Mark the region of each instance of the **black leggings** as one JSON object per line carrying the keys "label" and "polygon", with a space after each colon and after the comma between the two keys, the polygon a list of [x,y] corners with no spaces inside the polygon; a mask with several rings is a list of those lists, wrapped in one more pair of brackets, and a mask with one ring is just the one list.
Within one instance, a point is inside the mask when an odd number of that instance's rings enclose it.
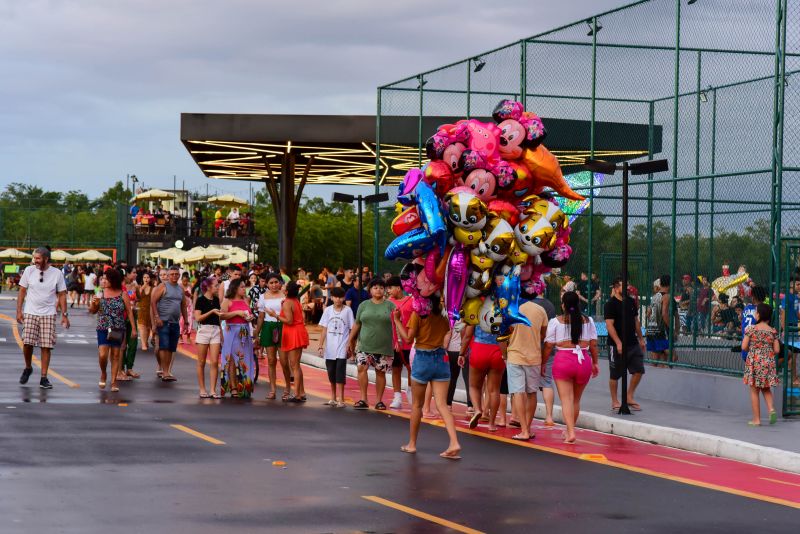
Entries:
{"label": "black leggings", "polygon": [[[450,379],[447,398],[447,405],[451,406],[453,401],[455,390],[456,390],[457,380],[462,369],[458,364],[459,353],[455,351],[447,351],[450,367]],[[467,403],[469,407],[472,407],[469,390],[469,366],[468,357],[466,357],[463,369],[463,380],[466,387]]]}

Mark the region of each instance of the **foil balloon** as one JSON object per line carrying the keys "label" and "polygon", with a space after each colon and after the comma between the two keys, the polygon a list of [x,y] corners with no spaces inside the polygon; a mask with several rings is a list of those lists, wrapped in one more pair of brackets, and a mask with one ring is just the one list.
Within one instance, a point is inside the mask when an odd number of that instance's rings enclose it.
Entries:
{"label": "foil balloon", "polygon": [[482,231],[483,235],[478,247],[480,254],[484,255],[496,262],[500,262],[506,259],[514,244],[514,230],[508,222],[499,216],[494,215],[489,217],[486,225]]}
{"label": "foil balloon", "polygon": [[519,311],[520,281],[521,266],[515,266],[504,278],[502,284],[495,286],[495,305],[499,309],[502,320],[500,330],[500,336],[505,335],[509,333],[511,326],[518,324],[522,324],[526,326],[530,326],[530,320]]}
{"label": "foil balloon", "polygon": [[392,231],[397,237],[415,228],[419,228],[421,226],[421,222],[419,216],[416,206],[411,206],[402,211],[392,222],[391,226]]}
{"label": "foil balloon", "polygon": [[519,210],[512,203],[502,200],[496,199],[490,201],[487,206],[489,212],[495,214],[508,222],[511,226],[515,226],[517,224],[519,217]]}
{"label": "foil balloon", "polygon": [[430,300],[422,296],[417,286],[417,279],[421,271],[421,266],[415,263],[407,263],[400,272],[401,285],[403,289],[412,299],[412,310],[417,313],[420,317],[426,316],[431,313],[431,305]]}
{"label": "foil balloon", "polygon": [[454,172],[448,164],[443,161],[430,161],[424,168],[424,179],[433,189],[437,196],[442,197],[454,186],[455,179]]}
{"label": "foil balloon", "polygon": [[490,123],[484,123],[475,119],[471,119],[466,121],[460,121],[456,135],[462,137],[466,134],[467,138],[466,145],[469,150],[480,152],[487,160],[495,161],[500,159],[499,146],[499,139],[501,132],[500,128],[496,124]]}
{"label": "foil balloon", "polygon": [[460,312],[468,280],[468,255],[463,245],[457,244],[451,251],[449,256],[444,289],[444,293],[445,305],[449,320],[450,320],[451,329],[460,316]]}
{"label": "foil balloon", "polygon": [[488,295],[484,300],[479,311],[479,327],[485,332],[497,336],[503,335],[502,326],[503,318],[499,309],[495,304],[494,296]]}
{"label": "foil balloon", "polygon": [[537,212],[533,211],[532,213],[523,213],[524,218],[513,229],[517,245],[521,250],[531,256],[537,256],[542,253],[553,249],[556,241],[556,233],[553,229],[549,220]]}
{"label": "foil balloon", "polygon": [[521,103],[511,100],[501,100],[493,111],[493,117],[501,131],[499,142],[500,146],[499,150],[502,157],[511,160],[520,159],[525,148],[535,148],[546,138],[546,132],[542,120],[536,115],[530,112],[525,112]]}
{"label": "foil balloon", "polygon": [[437,236],[432,236],[424,229],[420,227],[411,230],[397,237],[388,245],[384,255],[387,260],[410,260],[423,255],[435,247],[439,244],[439,240]]}
{"label": "foil balloon", "polygon": [[481,231],[487,220],[487,210],[485,205],[469,188],[456,188],[445,196],[447,207],[447,221],[453,228],[453,237],[456,242],[469,246],[477,246],[481,237]]}
{"label": "foil balloon", "polygon": [[479,325],[479,316],[483,301],[480,297],[473,297],[475,298],[466,299],[460,311],[460,319],[467,325]]}
{"label": "foil balloon", "polygon": [[525,149],[522,156],[522,160],[532,174],[534,183],[537,190],[533,192],[539,192],[546,187],[551,188],[560,195],[571,200],[584,200],[584,197],[574,192],[564,178],[559,164],[554,155],[543,145],[540,145],[534,149]]}

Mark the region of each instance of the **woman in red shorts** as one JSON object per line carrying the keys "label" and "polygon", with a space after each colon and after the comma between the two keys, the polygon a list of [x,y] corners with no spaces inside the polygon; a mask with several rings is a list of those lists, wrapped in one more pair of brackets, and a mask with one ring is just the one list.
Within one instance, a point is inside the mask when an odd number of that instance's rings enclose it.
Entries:
{"label": "woman in red shorts", "polygon": [[309,337],[304,322],[303,310],[298,297],[301,287],[292,281],[285,286],[286,297],[281,306],[281,311],[279,315],[270,309],[265,309],[266,313],[282,322],[280,351],[287,354],[290,367],[294,376],[295,394],[291,396],[291,383],[286,384],[286,390],[290,392],[288,402],[306,402],[307,398],[305,394],[303,376],[300,362],[302,350],[309,346]]}
{"label": "woman in red shorts", "polygon": [[464,330],[462,340],[462,347],[460,351],[458,363],[463,367],[467,350],[469,350],[469,365],[470,369],[469,384],[470,396],[475,407],[475,412],[469,421],[469,427],[474,429],[483,415],[487,410],[483,403],[483,389],[484,383],[488,378],[487,387],[489,432],[496,432],[495,419],[500,405],[500,387],[505,367],[505,363],[495,335],[486,332],[481,328],[469,324]]}
{"label": "woman in red shorts", "polygon": [[580,400],[583,392],[591,377],[596,377],[599,371],[598,366],[597,332],[593,319],[580,313],[580,305],[577,293],[570,291],[562,295],[562,314],[549,321],[545,341],[542,366],[546,366],[546,357],[552,353],[553,346],[557,349],[553,362],[552,375],[555,380],[561,403],[564,422],[567,428],[563,436],[565,443],[575,443],[575,423],[580,413]]}

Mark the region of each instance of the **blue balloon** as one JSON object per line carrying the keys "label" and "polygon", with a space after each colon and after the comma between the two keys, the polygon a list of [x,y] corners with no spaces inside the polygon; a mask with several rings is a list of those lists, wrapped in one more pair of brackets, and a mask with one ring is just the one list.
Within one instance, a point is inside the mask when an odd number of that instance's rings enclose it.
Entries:
{"label": "blue balloon", "polygon": [[519,311],[521,287],[520,278],[520,269],[516,266],[505,276],[503,282],[499,286],[495,286],[495,305],[499,310],[502,318],[501,331],[501,335],[507,334],[511,326],[517,324],[521,324],[531,327],[530,320]]}
{"label": "blue balloon", "polygon": [[410,260],[420,256],[429,251],[438,245],[438,237],[430,235],[424,228],[415,228],[395,238],[388,246],[385,252],[385,258],[389,260],[397,260],[399,259]]}

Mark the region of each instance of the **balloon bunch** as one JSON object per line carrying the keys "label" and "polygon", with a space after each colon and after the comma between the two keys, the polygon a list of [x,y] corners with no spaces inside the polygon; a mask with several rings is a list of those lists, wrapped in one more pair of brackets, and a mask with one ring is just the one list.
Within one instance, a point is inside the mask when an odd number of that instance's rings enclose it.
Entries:
{"label": "balloon bunch", "polygon": [[553,268],[563,266],[571,256],[569,219],[559,207],[555,195],[574,201],[583,201],[584,197],[572,190],[563,175],[557,159],[542,143],[547,134],[541,119],[515,101],[502,99],[493,112],[494,124],[471,119],[440,126],[425,145],[430,162],[423,168],[408,171],[399,187],[398,200],[402,210],[391,225],[396,237],[384,252],[387,259],[410,261],[401,273],[404,289],[412,296],[415,310],[422,316],[430,312],[429,297],[441,290],[445,309],[452,324],[461,319],[503,339],[513,324],[529,322],[519,311],[520,293],[543,294],[545,285],[542,276]]}

